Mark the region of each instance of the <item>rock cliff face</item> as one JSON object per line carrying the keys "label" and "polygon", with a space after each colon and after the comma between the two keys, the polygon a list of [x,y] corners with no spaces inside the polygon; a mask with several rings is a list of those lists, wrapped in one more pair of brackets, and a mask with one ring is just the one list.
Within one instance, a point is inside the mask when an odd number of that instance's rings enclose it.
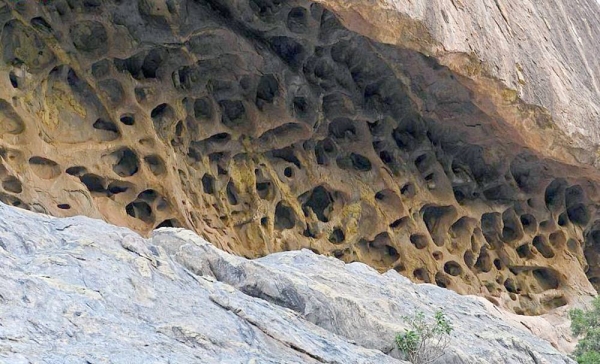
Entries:
{"label": "rock cliff face", "polygon": [[[0,128],[2,202],[58,216],[84,214],[147,233],[159,226],[189,227],[224,250],[252,258],[278,251],[306,248],[350,262],[361,261],[381,271],[393,269],[418,282],[429,282],[463,293],[481,294],[519,314],[534,315],[565,305],[600,286],[600,233],[598,175],[595,165],[598,59],[589,56],[598,35],[598,3],[588,0],[559,14],[550,3],[542,7],[509,5],[499,1],[451,2],[376,2],[248,0],[149,0],[129,1],[59,0],[42,2],[1,1]],[[519,38],[531,35],[532,46],[528,51],[517,51]],[[488,10],[496,24],[478,24],[475,19]],[[565,35],[577,33],[574,44]],[[573,22],[581,10],[586,15]]]}
{"label": "rock cliff face", "polygon": [[521,133],[529,147],[562,161],[599,165],[598,155],[600,112],[600,62],[596,56],[600,37],[600,3],[596,0],[570,2],[562,0],[540,2],[528,0],[514,2],[505,0],[483,1],[453,0],[449,1],[369,0],[360,2],[344,0],[318,0],[336,12],[346,26],[353,30],[382,42],[416,50],[432,56],[442,64],[466,77],[469,81],[465,83],[477,96],[474,101],[488,112],[497,113]]}
{"label": "rock cliff face", "polygon": [[444,302],[447,315],[456,329],[443,362],[461,364],[574,363],[546,342],[534,336],[521,323],[513,326],[487,311],[481,298],[465,297],[432,285],[416,285],[392,270],[383,275],[361,263],[344,264],[338,260],[317,255],[307,250],[273,254],[257,260],[249,260],[223,252],[191,232],[180,229],[160,229],[148,241],[129,230],[84,217],[60,219],[37,215],[0,204],[0,312],[2,316],[0,361],[13,364],[37,362],[66,364],[87,362],[134,363],[365,363],[403,363],[393,346],[395,333],[403,329],[402,315],[422,311],[430,315]]}

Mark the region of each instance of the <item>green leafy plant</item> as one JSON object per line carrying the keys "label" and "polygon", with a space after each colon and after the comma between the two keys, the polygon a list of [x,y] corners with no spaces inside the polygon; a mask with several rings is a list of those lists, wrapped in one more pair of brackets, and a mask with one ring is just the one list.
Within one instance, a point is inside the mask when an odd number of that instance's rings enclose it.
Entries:
{"label": "green leafy plant", "polygon": [[399,350],[403,352],[407,360],[414,364],[429,364],[434,362],[444,354],[449,343],[450,335],[453,330],[452,326],[442,311],[436,311],[433,321],[427,320],[423,312],[419,312],[412,316],[403,316],[403,320],[409,325],[409,329],[402,333],[396,335],[396,343]]}
{"label": "green leafy plant", "polygon": [[593,300],[591,309],[587,310],[573,309],[569,311],[569,316],[571,320],[571,330],[574,336],[579,337],[579,341],[573,354],[579,364],[585,364],[600,363],[600,296]]}

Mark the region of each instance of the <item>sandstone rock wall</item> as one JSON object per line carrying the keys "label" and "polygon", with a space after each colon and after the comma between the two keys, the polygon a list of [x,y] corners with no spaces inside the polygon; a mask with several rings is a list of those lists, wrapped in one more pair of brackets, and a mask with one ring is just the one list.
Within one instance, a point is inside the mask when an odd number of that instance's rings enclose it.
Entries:
{"label": "sandstone rock wall", "polygon": [[435,57],[442,64],[467,77],[471,88],[482,95],[481,106],[493,100],[493,110],[499,113],[521,132],[526,134],[531,147],[560,160],[598,165],[598,155],[600,112],[600,61],[597,56],[600,33],[600,3],[595,0],[576,1],[564,0],[537,1],[483,0],[468,1],[460,0],[373,0],[366,1],[318,0],[335,10],[348,28],[383,42],[417,50]]}
{"label": "sandstone rock wall", "polygon": [[78,364],[83,362],[204,364],[219,363],[341,363],[345,364],[404,363],[394,349],[394,335],[405,327],[400,316],[421,310],[430,316],[442,304],[455,330],[443,362],[461,364],[574,363],[548,343],[534,336],[521,324],[511,325],[487,311],[478,300],[430,285],[416,285],[392,270],[383,276],[362,263],[345,264],[333,258],[318,256],[307,250],[274,254],[254,261],[224,253],[187,230],[161,229],[148,241],[129,230],[84,217],[56,219],[0,205],[0,313],[2,320],[0,327],[0,361],[13,364],[37,362],[64,364]]}
{"label": "sandstone rock wall", "polygon": [[[60,216],[84,214],[147,233],[156,227],[177,226],[193,229],[221,248],[251,258],[278,251],[306,248],[350,262],[362,261],[381,271],[393,269],[419,282],[429,282],[464,293],[480,294],[520,314],[539,314],[575,301],[600,285],[600,220],[597,215],[598,175],[595,169],[563,163],[570,158],[552,159],[502,112],[496,110],[497,92],[484,93],[483,84],[442,63],[448,59],[425,56],[410,45],[384,44],[347,29],[332,11],[316,2],[255,0],[207,1],[185,0],[94,1],[58,0],[44,3],[1,1],[0,127],[1,200],[12,205]],[[426,29],[415,20],[401,35]],[[565,146],[550,140],[549,144],[565,151]],[[540,123],[535,112],[527,122]]]}

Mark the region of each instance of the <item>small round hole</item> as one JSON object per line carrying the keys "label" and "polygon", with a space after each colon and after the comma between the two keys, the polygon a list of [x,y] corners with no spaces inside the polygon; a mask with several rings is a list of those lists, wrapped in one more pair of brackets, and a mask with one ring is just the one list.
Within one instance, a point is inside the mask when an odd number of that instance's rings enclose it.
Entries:
{"label": "small round hole", "polygon": [[284,175],[289,178],[293,177],[293,171],[291,167],[286,167],[284,170]]}
{"label": "small round hole", "polygon": [[124,124],[130,126],[135,124],[135,119],[133,115],[127,114],[122,116],[121,115],[120,122]]}
{"label": "small round hole", "polygon": [[10,82],[13,88],[18,88],[18,80],[16,75],[12,70],[9,74],[9,76]]}

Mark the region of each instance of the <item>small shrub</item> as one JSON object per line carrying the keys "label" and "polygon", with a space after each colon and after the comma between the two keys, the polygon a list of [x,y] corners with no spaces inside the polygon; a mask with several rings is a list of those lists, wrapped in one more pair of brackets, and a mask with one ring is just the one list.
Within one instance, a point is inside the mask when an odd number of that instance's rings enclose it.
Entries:
{"label": "small shrub", "polygon": [[434,362],[442,356],[445,352],[449,342],[450,334],[454,329],[442,311],[436,311],[433,322],[427,321],[423,313],[419,312],[413,316],[403,316],[404,321],[411,327],[403,333],[396,335],[396,342],[398,349],[404,353],[406,359],[415,364],[429,364]]}
{"label": "small shrub", "polygon": [[569,311],[569,316],[571,320],[571,330],[574,336],[579,337],[579,341],[573,354],[579,364],[595,364],[600,363],[600,296],[593,300],[591,309],[586,311],[579,309],[573,309]]}

